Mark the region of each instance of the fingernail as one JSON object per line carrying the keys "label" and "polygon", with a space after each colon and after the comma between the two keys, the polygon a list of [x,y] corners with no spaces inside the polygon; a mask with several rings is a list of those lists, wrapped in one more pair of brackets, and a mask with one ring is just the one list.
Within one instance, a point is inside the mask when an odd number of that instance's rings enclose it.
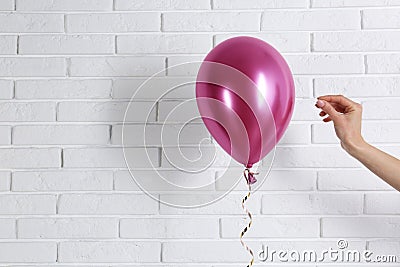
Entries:
{"label": "fingernail", "polygon": [[324,101],[320,100],[318,100],[316,104],[317,104],[317,106],[321,108],[325,105]]}

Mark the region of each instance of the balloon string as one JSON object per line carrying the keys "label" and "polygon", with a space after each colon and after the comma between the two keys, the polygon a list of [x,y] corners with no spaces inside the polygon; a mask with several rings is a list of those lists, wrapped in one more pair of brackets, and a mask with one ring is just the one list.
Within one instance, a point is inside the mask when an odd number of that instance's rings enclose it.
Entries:
{"label": "balloon string", "polygon": [[[254,254],[251,248],[247,246],[243,240],[243,237],[244,235],[252,225],[252,216],[249,210],[244,205],[246,201],[247,201],[251,194],[251,183],[249,182],[249,178],[248,176],[250,173],[249,169],[246,168],[245,172],[244,170],[244,175],[246,179],[248,186],[248,192],[246,196],[242,199],[242,207],[243,209],[247,214],[250,220],[248,224],[243,230],[240,235],[240,241],[243,247],[248,251],[252,258],[250,262],[247,266],[248,267],[252,266],[254,262]],[[253,173],[252,173],[253,175],[255,174]]]}

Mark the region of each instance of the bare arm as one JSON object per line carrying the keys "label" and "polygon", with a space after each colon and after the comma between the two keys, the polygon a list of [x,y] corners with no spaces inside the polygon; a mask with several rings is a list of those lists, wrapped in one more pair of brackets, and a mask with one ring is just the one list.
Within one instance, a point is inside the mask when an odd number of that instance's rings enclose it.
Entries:
{"label": "bare arm", "polygon": [[358,160],[370,170],[386,182],[396,189],[400,191],[400,160],[386,153],[367,143],[363,138],[361,134],[361,123],[362,107],[361,105],[346,98],[340,95],[329,95],[319,97],[316,106],[322,110],[319,115],[324,116],[329,115],[322,120],[325,122],[333,121],[336,134],[341,142],[341,146],[352,156]]}

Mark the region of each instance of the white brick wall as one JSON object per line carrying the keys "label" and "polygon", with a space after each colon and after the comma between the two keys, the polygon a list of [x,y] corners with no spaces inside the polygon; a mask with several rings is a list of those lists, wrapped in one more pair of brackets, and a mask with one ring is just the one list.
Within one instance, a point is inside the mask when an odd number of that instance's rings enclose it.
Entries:
{"label": "white brick wall", "polygon": [[114,40],[113,36],[101,35],[47,35],[43,36],[33,35],[27,35],[19,37],[19,54],[31,55],[38,54],[44,55],[47,54],[111,54],[115,51],[114,44]]}
{"label": "white brick wall", "polygon": [[356,30],[360,29],[360,18],[357,10],[333,10],[323,10],[289,11],[267,11],[263,13],[261,28],[264,31],[280,31],[284,30],[291,31],[296,31],[300,30],[305,31],[334,30]]}
{"label": "white brick wall", "polygon": [[0,31],[6,33],[46,33],[55,32],[60,33],[64,31],[64,17],[62,14],[26,13],[12,13],[7,12],[0,14]]}
{"label": "white brick wall", "polygon": [[108,11],[112,10],[112,0],[87,0],[83,1],[75,0],[66,1],[60,0],[18,0],[18,5],[16,6],[16,10],[21,11]]}
{"label": "white brick wall", "polygon": [[[315,97],[324,94],[344,94],[363,104],[363,133],[366,140],[398,156],[400,143],[400,45],[400,1],[396,0],[107,0],[0,0],[0,266],[119,266],[220,267],[246,264],[249,258],[237,237],[247,221],[240,203],[246,188],[243,178],[231,193],[216,203],[193,209],[179,208],[159,203],[146,195],[132,179],[127,169],[122,147],[122,122],[132,93],[138,93],[124,129],[127,161],[135,167],[135,177],[141,186],[152,189],[161,200],[188,203],[211,201],[230,189],[243,170],[234,163],[227,172],[222,168],[229,161],[218,149],[215,164],[203,172],[189,173],[175,169],[174,164],[192,169],[207,165],[213,155],[214,142],[199,119],[184,127],[178,139],[177,135],[188,119],[199,114],[194,102],[182,106],[171,117],[167,116],[177,105],[194,96],[194,82],[199,63],[164,70],[176,64],[202,60],[212,47],[231,37],[243,35],[255,36],[269,42],[283,53],[294,73],[296,86],[296,105],[292,122],[277,148],[272,170],[266,180],[247,203],[255,221],[247,236],[256,254],[266,242],[276,249],[325,249],[336,246],[337,239],[347,239],[352,249],[370,249],[383,255],[400,253],[400,195],[342,150],[331,125],[322,123],[314,106]],[[151,164],[169,181],[185,184],[208,184],[197,195],[179,187],[173,195],[170,182],[158,180]],[[187,84],[159,99],[166,89],[183,83]],[[194,160],[203,152],[203,157],[194,163],[179,155],[178,143],[187,158]],[[158,72],[158,76],[146,84],[143,90],[137,89],[147,78]],[[266,172],[271,162],[267,158],[260,169]],[[143,133],[146,115],[149,123]],[[144,149],[144,137],[149,147]]]}

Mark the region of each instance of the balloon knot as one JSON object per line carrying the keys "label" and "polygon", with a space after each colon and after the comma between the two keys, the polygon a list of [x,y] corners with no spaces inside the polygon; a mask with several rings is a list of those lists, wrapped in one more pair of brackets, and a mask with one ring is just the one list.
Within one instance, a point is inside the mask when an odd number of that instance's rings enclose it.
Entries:
{"label": "balloon knot", "polygon": [[256,180],[255,175],[256,175],[260,174],[258,173],[251,172],[249,168],[246,168],[244,171],[244,176],[248,185],[249,185],[253,184],[257,182],[257,178]]}

